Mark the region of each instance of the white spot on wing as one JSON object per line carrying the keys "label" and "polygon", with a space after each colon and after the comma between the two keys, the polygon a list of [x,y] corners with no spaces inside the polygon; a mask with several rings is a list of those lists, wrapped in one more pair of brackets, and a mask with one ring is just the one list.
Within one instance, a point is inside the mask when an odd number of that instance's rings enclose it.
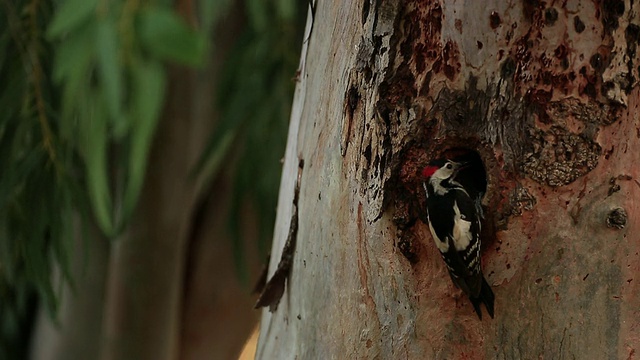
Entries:
{"label": "white spot on wing", "polygon": [[456,202],[454,202],[454,210],[455,214],[454,221],[453,233],[452,233],[454,245],[457,251],[462,251],[466,249],[469,245],[474,235],[470,232],[471,222],[464,219],[462,215]]}

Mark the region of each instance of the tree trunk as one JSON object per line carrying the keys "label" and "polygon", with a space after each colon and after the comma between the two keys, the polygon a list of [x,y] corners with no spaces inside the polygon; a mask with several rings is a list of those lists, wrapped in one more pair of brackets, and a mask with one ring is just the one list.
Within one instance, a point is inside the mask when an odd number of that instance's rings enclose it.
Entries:
{"label": "tree trunk", "polygon": [[[275,312],[263,311],[257,358],[558,358],[633,358],[640,341],[640,244],[636,238],[640,171],[637,166],[640,135],[637,44],[640,37],[639,5],[626,1],[365,1],[317,4],[310,37],[303,50],[284,166],[269,275],[275,272],[296,208],[298,213],[297,242],[285,292]],[[483,161],[488,182],[482,256],[484,272],[496,295],[495,319],[477,317],[468,299],[453,285],[424,222],[424,198],[419,171],[429,160],[457,151],[476,152]],[[304,160],[297,206],[293,206],[299,160]]]}
{"label": "tree trunk", "polygon": [[[55,323],[43,304],[39,307],[37,320],[34,326],[34,333],[32,337],[30,358],[34,360],[82,360],[88,357],[96,358],[101,346],[101,328],[105,303],[104,298],[105,292],[106,272],[109,250],[109,240],[105,238],[96,226],[90,226],[84,234],[80,224],[79,216],[75,221],[77,228],[74,240],[74,250],[70,257],[72,262],[71,271],[73,275],[73,281],[70,285],[66,279],[62,279],[61,271],[56,268],[52,276],[54,283],[61,289],[59,309]],[[84,239],[84,235],[89,236],[90,240]]]}
{"label": "tree trunk", "polygon": [[[250,285],[242,284],[235,268],[231,239],[226,234],[229,208],[230,172],[220,173],[209,194],[205,194],[191,173],[218,117],[215,92],[224,62],[244,28],[244,17],[241,6],[232,5],[231,15],[215,28],[211,46],[215,56],[210,56],[205,69],[170,68],[165,108],[157,130],[140,201],[130,228],[122,238],[109,242],[93,228],[88,239],[77,238],[78,248],[72,255],[74,289],[64,286],[57,326],[41,307],[31,346],[31,360],[114,359],[177,359],[232,358],[238,355],[257,321],[257,314],[251,312]],[[254,276],[259,273],[254,213],[240,220],[246,231],[242,233],[248,273]],[[202,221],[196,225],[193,218],[203,197],[207,198],[200,214]],[[176,2],[182,12],[195,11],[189,1]],[[225,169],[235,166],[230,159]]]}

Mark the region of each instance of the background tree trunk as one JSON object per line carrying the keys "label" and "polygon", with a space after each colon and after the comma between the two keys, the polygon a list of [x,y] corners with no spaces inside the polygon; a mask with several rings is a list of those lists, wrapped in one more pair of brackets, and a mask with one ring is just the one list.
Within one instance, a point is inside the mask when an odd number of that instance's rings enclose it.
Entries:
{"label": "background tree trunk", "polygon": [[[123,238],[110,242],[95,228],[88,235],[91,239],[83,239],[78,235],[76,251],[72,254],[74,288],[64,287],[58,325],[52,322],[44,307],[40,309],[32,344],[31,358],[40,360],[129,359],[188,359],[217,358],[224,359],[237,357],[258,320],[258,314],[252,311],[251,284],[243,284],[235,267],[232,245],[226,230],[229,215],[230,171],[223,171],[209,190],[194,181],[191,172],[218,118],[215,93],[221,70],[233,44],[244,28],[242,7],[237,4],[232,7],[231,15],[216,27],[211,46],[216,56],[210,56],[205,68],[198,70],[174,67],[170,69],[165,108],[157,130],[140,201],[129,231]],[[252,279],[258,276],[261,259],[257,254],[254,213],[247,211],[241,222],[249,230],[241,234],[245,245],[245,262]],[[190,2],[179,2],[183,13],[192,11]],[[231,159],[226,165],[227,170],[234,166]],[[197,211],[201,222],[193,221]]]}
{"label": "background tree trunk", "polygon": [[[69,283],[61,280],[60,271],[56,270],[53,276],[58,286],[63,285],[59,309],[56,323],[52,322],[50,315],[42,305],[39,310],[32,342],[31,359],[50,360],[79,360],[86,359],[88,355],[96,357],[99,353],[101,346],[101,330],[105,301],[105,288],[109,248],[109,242],[97,227],[92,227],[85,235],[91,237],[91,242],[84,239],[79,225],[76,233],[74,251],[71,255],[73,262],[71,270],[74,275],[72,287]],[[80,225],[79,217],[75,224]]]}
{"label": "background tree trunk", "polygon": [[[640,342],[640,278],[640,244],[637,237],[640,188],[637,150],[640,142],[637,44],[640,36],[638,5],[628,1],[445,1],[366,1],[334,3],[318,2],[311,35],[302,52],[301,70],[293,108],[269,273],[275,272],[292,218],[292,205],[299,160],[304,160],[298,206],[299,227],[293,263],[284,295],[275,313],[263,312],[257,358],[564,358],[632,358]],[[419,171],[428,160],[455,148],[478,152],[485,165],[489,187],[484,202],[487,214],[483,248],[483,269],[496,295],[496,318],[479,321],[466,297],[453,286],[425,225]]]}

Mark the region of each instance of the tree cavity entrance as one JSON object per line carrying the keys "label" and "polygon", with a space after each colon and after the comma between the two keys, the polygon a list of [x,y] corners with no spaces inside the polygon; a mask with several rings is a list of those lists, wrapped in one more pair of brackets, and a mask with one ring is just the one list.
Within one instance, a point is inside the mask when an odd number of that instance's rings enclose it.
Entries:
{"label": "tree cavity entrance", "polygon": [[450,148],[443,153],[444,157],[457,162],[464,163],[465,165],[462,170],[459,171],[456,177],[456,181],[460,183],[468,192],[471,197],[481,201],[487,190],[487,175],[485,167],[481,157],[479,153],[473,150],[464,148]]}

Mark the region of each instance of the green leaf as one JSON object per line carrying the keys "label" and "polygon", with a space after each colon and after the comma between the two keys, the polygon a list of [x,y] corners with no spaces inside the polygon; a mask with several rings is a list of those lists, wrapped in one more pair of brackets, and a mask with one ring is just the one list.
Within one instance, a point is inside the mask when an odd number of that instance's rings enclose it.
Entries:
{"label": "green leaf", "polygon": [[77,70],[86,68],[86,64],[90,62],[95,52],[94,44],[96,40],[96,35],[97,27],[95,22],[91,22],[82,27],[79,31],[70,34],[62,41],[57,44],[55,48],[55,59],[52,77],[55,82],[62,84],[64,80],[81,71]]}
{"label": "green leaf", "polygon": [[95,12],[99,0],[66,0],[58,8],[48,29],[48,34],[49,38],[53,38],[61,36],[64,32],[69,32],[84,22],[88,21]]}
{"label": "green leaf", "polygon": [[126,133],[128,129],[128,124],[122,110],[123,88],[123,79],[122,68],[118,52],[119,48],[118,34],[115,22],[108,18],[100,20],[97,25],[96,51],[98,56],[98,72],[101,85],[104,91],[107,108],[113,128],[113,134],[116,139],[122,138]]}
{"label": "green leaf", "polygon": [[203,64],[206,44],[206,39],[204,35],[191,29],[185,21],[175,12],[166,7],[145,7],[141,12],[138,20],[140,41],[144,48],[161,59],[173,61],[191,66],[200,66]]}
{"label": "green leaf", "polygon": [[107,122],[103,107],[100,102],[99,94],[94,93],[87,97],[91,100],[88,106],[87,113],[89,116],[82,119],[81,124],[82,128],[80,136],[85,142],[82,147],[82,151],[85,159],[87,179],[87,185],[89,196],[93,209],[96,221],[103,232],[109,237],[115,236],[113,222],[111,196],[109,188],[109,179],[107,169],[107,147],[108,143]]}
{"label": "green leaf", "polygon": [[95,48],[93,45],[95,41],[97,28],[96,23],[92,22],[83,27],[82,31],[75,32],[63,40],[56,50],[53,72],[53,79],[58,83],[62,85],[62,114],[60,118],[60,134],[62,138],[75,142],[75,134],[77,126],[78,116],[77,111],[79,103],[85,101],[91,78],[90,74],[93,61],[95,57]]}
{"label": "green leaf", "polygon": [[132,81],[132,123],[131,140],[128,167],[128,180],[124,194],[123,209],[123,218],[128,219],[134,209],[137,202],[144,179],[145,172],[147,165],[147,158],[158,121],[164,97],[165,83],[166,82],[164,68],[157,62],[135,62],[131,69]]}

